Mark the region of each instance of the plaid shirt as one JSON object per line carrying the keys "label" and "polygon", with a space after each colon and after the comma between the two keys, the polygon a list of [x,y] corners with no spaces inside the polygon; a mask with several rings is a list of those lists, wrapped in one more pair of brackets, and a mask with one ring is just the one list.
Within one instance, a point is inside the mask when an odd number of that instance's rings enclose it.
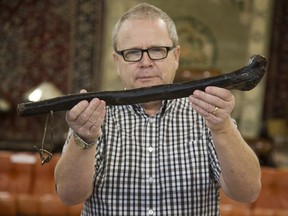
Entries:
{"label": "plaid shirt", "polygon": [[160,112],[155,116],[151,117],[146,114],[140,105],[126,106],[115,106],[107,107],[106,118],[103,127],[103,135],[96,146],[97,150],[96,157],[96,172],[93,195],[85,202],[82,214],[83,216],[102,215],[123,215],[127,216],[142,215],[175,215],[214,216],[219,215],[219,189],[220,167],[210,133],[205,124],[205,120],[193,110],[187,98],[163,102]]}

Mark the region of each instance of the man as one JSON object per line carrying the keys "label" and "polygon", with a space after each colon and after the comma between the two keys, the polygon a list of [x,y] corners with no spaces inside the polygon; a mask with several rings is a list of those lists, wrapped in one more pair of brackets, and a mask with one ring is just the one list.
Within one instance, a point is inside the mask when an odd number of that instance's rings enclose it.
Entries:
{"label": "man", "polygon": [[[105,107],[105,102],[95,98],[89,103],[83,100],[66,113],[66,121],[70,128],[68,137],[61,157],[55,169],[55,179],[57,191],[61,199],[68,204],[74,204],[86,201],[81,215],[219,215],[219,186],[229,197],[242,202],[250,202],[256,199],[261,188],[260,179],[260,168],[257,158],[241,136],[230,116],[235,103],[234,98],[229,90],[216,87],[207,87],[204,91],[196,91],[188,98],[164,101],[155,101],[143,104]],[[113,55],[119,74],[125,89],[130,89],[172,83],[178,66],[180,51],[176,29],[173,22],[165,12],[151,5],[145,4],[139,4],[132,8],[122,16],[116,25],[113,34],[113,44],[115,51]]]}

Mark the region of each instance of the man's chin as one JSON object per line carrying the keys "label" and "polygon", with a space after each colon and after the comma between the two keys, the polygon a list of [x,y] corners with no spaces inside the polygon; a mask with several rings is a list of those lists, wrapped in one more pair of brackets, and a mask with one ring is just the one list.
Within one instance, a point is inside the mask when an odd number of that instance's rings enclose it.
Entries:
{"label": "man's chin", "polygon": [[158,82],[154,80],[142,80],[139,82],[136,83],[138,84],[134,85],[138,87],[136,88],[149,87],[150,87],[163,84],[163,83]]}

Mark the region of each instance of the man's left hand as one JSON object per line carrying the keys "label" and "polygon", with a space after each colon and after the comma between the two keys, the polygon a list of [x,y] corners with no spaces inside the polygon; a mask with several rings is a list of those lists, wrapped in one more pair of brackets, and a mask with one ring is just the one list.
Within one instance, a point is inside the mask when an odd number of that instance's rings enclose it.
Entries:
{"label": "man's left hand", "polygon": [[205,118],[207,125],[211,131],[216,132],[220,132],[225,129],[225,128],[231,121],[230,116],[233,109],[235,105],[235,99],[231,91],[223,88],[215,87],[206,87],[205,91],[195,90],[189,98],[193,108],[203,117]]}

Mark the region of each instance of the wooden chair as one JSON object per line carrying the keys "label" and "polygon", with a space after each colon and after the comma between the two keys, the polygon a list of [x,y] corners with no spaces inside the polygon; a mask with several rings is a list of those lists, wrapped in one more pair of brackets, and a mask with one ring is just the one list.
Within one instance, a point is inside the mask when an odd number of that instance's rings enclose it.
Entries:
{"label": "wooden chair", "polygon": [[286,169],[278,169],[275,175],[275,180],[276,194],[275,199],[277,200],[278,204],[278,209],[287,209],[288,211],[288,170]]}
{"label": "wooden chair", "polygon": [[12,167],[11,158],[12,152],[4,151],[0,151],[0,191],[9,191],[10,186],[11,182],[11,173]]}
{"label": "wooden chair", "polygon": [[12,193],[17,194],[26,194],[31,193],[33,182],[33,176],[36,159],[34,154],[30,153],[22,152],[24,153],[14,153],[11,157],[11,183],[9,191]]}
{"label": "wooden chair", "polygon": [[38,197],[31,194],[19,194],[17,197],[17,208],[19,215],[24,216],[38,216],[39,212]]}
{"label": "wooden chair", "polygon": [[0,192],[0,216],[17,216],[16,199],[14,195],[8,192]]}
{"label": "wooden chair", "polygon": [[41,196],[40,195],[38,204],[39,206],[39,210],[38,215],[41,216],[52,216],[50,215],[57,216],[61,216],[68,215],[68,206],[64,205],[56,194],[46,194]]}
{"label": "wooden chair", "polygon": [[275,211],[274,209],[264,208],[254,208],[252,212],[252,216],[275,216]]}
{"label": "wooden chair", "polygon": [[288,216],[288,209],[277,209],[279,210],[275,210],[274,216]]}
{"label": "wooden chair", "polygon": [[79,216],[81,213],[83,206],[83,204],[81,203],[76,205],[70,206],[68,208],[68,216]]}
{"label": "wooden chair", "polygon": [[273,168],[267,167],[262,167],[261,171],[262,173],[261,181],[262,187],[260,194],[258,198],[253,204],[253,208],[266,209],[275,209],[279,208],[279,203],[277,199],[276,198],[275,199],[277,190],[276,183],[276,175],[277,171]]}

